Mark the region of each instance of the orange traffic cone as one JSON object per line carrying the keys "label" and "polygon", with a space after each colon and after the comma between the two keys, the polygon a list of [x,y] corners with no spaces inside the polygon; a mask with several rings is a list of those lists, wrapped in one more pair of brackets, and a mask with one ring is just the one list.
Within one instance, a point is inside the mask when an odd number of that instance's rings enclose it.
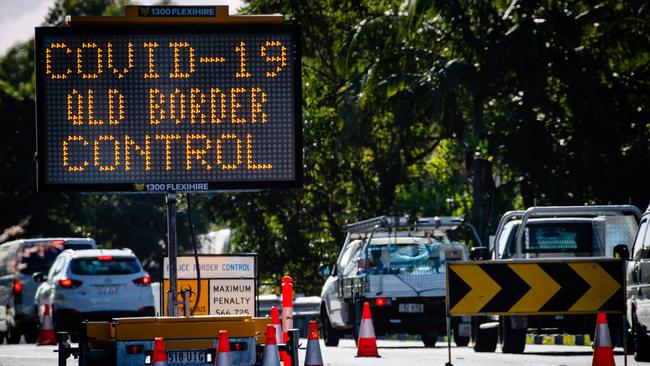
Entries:
{"label": "orange traffic cone", "polygon": [[607,321],[606,314],[601,312],[597,316],[597,320],[595,333],[594,350],[592,364],[592,366],[615,366],[615,362],[613,353],[613,349],[611,339]]}
{"label": "orange traffic cone", "polygon": [[266,332],[266,340],[264,349],[262,362],[262,366],[280,366],[280,361],[275,331],[275,327],[271,324],[268,324]]}
{"label": "orange traffic cone", "polygon": [[358,346],[358,350],[357,357],[379,357],[374,329],[371,316],[370,307],[368,302],[364,302],[364,306],[362,318],[360,326],[359,337],[357,344]]}
{"label": "orange traffic cone", "polygon": [[316,321],[310,321],[308,335],[308,340],[306,349],[305,360],[304,366],[323,366],[322,354],[320,349],[318,329],[317,328]]}
{"label": "orange traffic cone", "polygon": [[283,342],[282,335],[282,330],[280,322],[279,314],[278,310],[276,306],[272,306],[271,313],[272,324],[275,326],[276,334],[276,340],[278,344],[282,343]]}
{"label": "orange traffic cone", "polygon": [[37,342],[38,345],[56,345],[56,338],[51,318],[49,304],[44,304],[44,311]]}
{"label": "orange traffic cone", "polygon": [[156,337],[154,343],[154,348],[152,358],[152,366],[167,366],[167,355],[163,337]]}
{"label": "orange traffic cone", "polygon": [[229,343],[228,334],[226,330],[220,330],[219,335],[215,364],[215,366],[233,366],[232,355],[231,357]]}

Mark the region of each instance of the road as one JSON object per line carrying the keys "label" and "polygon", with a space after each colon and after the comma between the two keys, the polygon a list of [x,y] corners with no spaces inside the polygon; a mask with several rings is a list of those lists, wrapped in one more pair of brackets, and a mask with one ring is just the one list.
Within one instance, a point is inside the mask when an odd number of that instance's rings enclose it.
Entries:
{"label": "road", "polygon": [[[408,366],[423,366],[444,365],[447,361],[447,350],[442,343],[437,343],[438,348],[430,349],[423,348],[420,341],[406,341],[378,340],[379,352],[382,358],[356,358],[356,349],[352,340],[341,340],[339,347],[334,348],[321,346],[324,364],[334,366],[363,366],[398,365],[403,362],[408,362]],[[452,348],[452,362],[454,366],[472,365],[489,366],[529,365],[568,366],[574,365],[587,366],[592,364],[592,351],[590,347],[579,346],[527,345],[525,354],[517,355],[497,353],[489,354],[477,354],[470,348]],[[0,366],[57,366],[55,346],[44,346],[38,347],[30,344],[10,345],[2,344],[0,348]],[[616,352],[616,364],[620,366],[624,364],[622,352]],[[628,365],[650,365],[642,363],[636,363],[632,357],[628,357]],[[68,365],[77,365],[76,360],[68,359]],[[304,348],[299,355],[304,361]],[[301,340],[302,346],[306,345],[306,340]]]}

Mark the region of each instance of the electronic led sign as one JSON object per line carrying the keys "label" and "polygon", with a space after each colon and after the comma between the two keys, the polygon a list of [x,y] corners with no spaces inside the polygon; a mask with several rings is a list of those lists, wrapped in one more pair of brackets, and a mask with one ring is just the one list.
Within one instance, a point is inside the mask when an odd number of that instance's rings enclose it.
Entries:
{"label": "electronic led sign", "polygon": [[300,57],[298,29],[289,25],[254,25],[250,26],[141,27],[101,28],[96,27],[36,28],[38,164],[39,190],[98,191],[200,191],[216,189],[241,189],[300,186],[302,176],[302,160],[300,102]]}

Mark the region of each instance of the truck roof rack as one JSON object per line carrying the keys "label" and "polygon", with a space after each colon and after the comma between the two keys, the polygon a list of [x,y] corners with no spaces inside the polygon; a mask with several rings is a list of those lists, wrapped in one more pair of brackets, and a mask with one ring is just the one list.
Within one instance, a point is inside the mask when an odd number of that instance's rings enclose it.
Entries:
{"label": "truck roof rack", "polygon": [[349,224],[345,226],[347,233],[361,233],[375,231],[380,231],[401,228],[409,228],[413,230],[442,229],[447,229],[452,230],[464,223],[464,217],[442,216],[420,218],[407,216],[387,216],[385,215]]}

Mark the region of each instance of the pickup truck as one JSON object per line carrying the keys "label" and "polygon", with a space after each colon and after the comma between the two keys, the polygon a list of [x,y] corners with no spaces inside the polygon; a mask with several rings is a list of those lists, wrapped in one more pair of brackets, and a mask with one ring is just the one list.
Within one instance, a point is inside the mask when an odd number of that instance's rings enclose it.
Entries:
{"label": "pickup truck", "polygon": [[[629,205],[612,205],[594,206],[558,206],[532,207],[524,211],[511,211],[504,214],[499,223],[494,239],[490,244],[491,259],[507,260],[512,259],[522,260],[531,259],[598,258],[627,257],[639,226],[641,212],[637,207]],[[563,333],[578,335],[587,334],[594,335],[596,315],[537,315],[535,316],[508,316],[476,317],[472,319],[472,331],[474,339],[474,350],[480,352],[494,352],[500,339],[503,353],[524,353],[526,333],[546,334]],[[623,346],[624,325],[621,317],[610,317],[609,325],[614,345]]]}
{"label": "pickup truck", "polygon": [[[349,333],[357,340],[364,301],[370,304],[374,327],[377,335],[402,333],[420,335],[425,346],[433,347],[439,335],[446,335],[445,280],[446,261],[468,260],[468,249],[464,243],[451,241],[448,234],[466,225],[461,217],[412,218],[408,217],[383,216],[347,225],[347,236],[337,261],[325,274],[329,276],[322,289],[320,310],[324,341],[327,346],[337,346],[340,338]],[[469,343],[470,329],[469,318],[452,318],[451,323],[456,344],[464,347]],[[473,228],[469,231],[477,244],[478,238]]]}

